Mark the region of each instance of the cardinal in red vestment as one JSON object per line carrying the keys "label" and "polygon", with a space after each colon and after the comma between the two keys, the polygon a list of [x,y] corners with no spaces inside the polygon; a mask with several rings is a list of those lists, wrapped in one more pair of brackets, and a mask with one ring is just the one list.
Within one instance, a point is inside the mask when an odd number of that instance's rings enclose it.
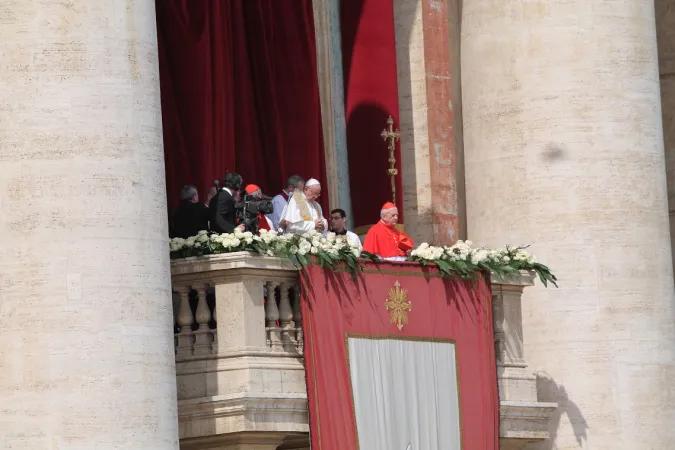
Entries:
{"label": "cardinal in red vestment", "polygon": [[396,229],[396,225],[398,221],[398,210],[395,204],[388,202],[383,205],[381,212],[381,220],[370,229],[367,233],[363,247],[363,251],[378,255],[383,258],[404,258],[414,246],[413,240],[404,233]]}

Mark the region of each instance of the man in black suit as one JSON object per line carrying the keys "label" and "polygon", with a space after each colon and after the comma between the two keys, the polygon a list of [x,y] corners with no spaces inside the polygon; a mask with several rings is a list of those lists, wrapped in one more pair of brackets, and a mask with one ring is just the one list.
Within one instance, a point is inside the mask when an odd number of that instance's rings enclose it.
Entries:
{"label": "man in black suit", "polygon": [[235,199],[242,187],[243,181],[242,177],[238,174],[233,172],[228,172],[224,177],[222,189],[212,198],[209,204],[210,218],[210,225],[211,231],[218,233],[232,233],[237,227],[243,232],[245,228],[243,224],[238,226],[236,224],[235,203]]}
{"label": "man in black suit", "polygon": [[175,237],[186,238],[197,235],[199,231],[208,229],[209,212],[207,206],[200,202],[197,189],[193,186],[187,185],[181,189],[181,205],[176,209],[172,218],[170,231],[171,237]]}

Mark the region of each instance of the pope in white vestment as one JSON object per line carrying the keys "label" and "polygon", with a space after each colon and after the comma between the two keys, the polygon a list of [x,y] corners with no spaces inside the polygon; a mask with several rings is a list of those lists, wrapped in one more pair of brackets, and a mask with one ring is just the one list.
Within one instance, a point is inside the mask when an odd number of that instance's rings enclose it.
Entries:
{"label": "pope in white vestment", "polygon": [[328,230],[328,225],[327,221],[323,216],[320,204],[316,201],[321,194],[321,184],[315,179],[310,179],[305,184],[303,192],[295,191],[281,214],[281,223],[285,223],[285,231],[294,234],[303,234],[315,230],[321,232]]}

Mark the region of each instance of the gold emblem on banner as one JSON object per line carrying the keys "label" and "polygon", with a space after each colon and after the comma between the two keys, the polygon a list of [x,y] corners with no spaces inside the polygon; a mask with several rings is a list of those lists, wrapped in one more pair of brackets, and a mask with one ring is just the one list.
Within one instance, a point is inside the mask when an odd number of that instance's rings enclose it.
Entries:
{"label": "gold emblem on banner", "polygon": [[386,309],[390,312],[390,323],[395,324],[399,330],[402,330],[403,326],[408,323],[408,314],[411,310],[411,303],[408,299],[407,289],[400,289],[400,283],[396,280],[394,287],[389,290],[388,298],[385,304]]}

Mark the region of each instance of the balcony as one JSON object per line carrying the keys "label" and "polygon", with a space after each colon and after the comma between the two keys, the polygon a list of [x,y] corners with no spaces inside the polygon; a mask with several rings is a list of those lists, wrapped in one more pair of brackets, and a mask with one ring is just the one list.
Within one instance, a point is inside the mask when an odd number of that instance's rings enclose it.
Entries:
{"label": "balcony", "polygon": [[[308,448],[308,417],[303,354],[303,334],[297,284],[298,273],[291,263],[277,258],[257,256],[246,252],[174,260],[171,266],[174,295],[174,312],[180,329],[175,338],[179,425],[181,449],[247,449],[264,450]],[[523,289],[533,284],[534,275],[524,272],[517,276],[492,281],[493,311],[501,411],[500,435],[501,449],[518,448],[527,443],[549,438],[548,424],[557,404],[537,402],[536,377],[528,372],[523,352],[521,301]],[[268,295],[279,301],[264,301]]]}

